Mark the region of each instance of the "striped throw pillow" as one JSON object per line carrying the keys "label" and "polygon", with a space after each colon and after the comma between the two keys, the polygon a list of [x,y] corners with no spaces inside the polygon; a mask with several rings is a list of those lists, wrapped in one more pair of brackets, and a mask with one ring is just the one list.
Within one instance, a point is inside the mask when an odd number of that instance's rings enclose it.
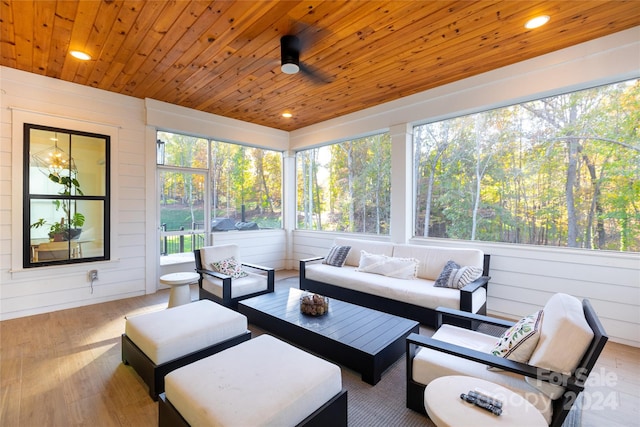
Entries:
{"label": "striped throw pillow", "polygon": [[341,267],[344,265],[348,254],[352,246],[346,246],[334,245],[330,248],[329,252],[323,261],[324,264],[327,264],[332,266]]}
{"label": "striped throw pillow", "polygon": [[482,269],[477,267],[469,266],[461,266],[450,259],[446,264],[435,282],[434,286],[441,287],[460,289],[482,276]]}

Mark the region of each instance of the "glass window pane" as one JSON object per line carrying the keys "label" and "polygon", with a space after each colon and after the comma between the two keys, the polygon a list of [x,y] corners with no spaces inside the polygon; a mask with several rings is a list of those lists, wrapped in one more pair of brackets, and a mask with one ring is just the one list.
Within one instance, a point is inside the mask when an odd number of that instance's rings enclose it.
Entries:
{"label": "glass window pane", "polygon": [[165,132],[157,132],[157,164],[161,165],[205,169],[208,167],[207,158],[207,152],[208,140],[196,137]]}
{"label": "glass window pane", "polygon": [[200,173],[181,172],[171,171],[161,171],[159,176],[161,189],[160,211],[161,223],[164,231],[169,231],[202,229],[204,218],[204,175]]}
{"label": "glass window pane", "polygon": [[638,118],[640,111],[640,80],[629,81],[565,94],[414,127],[415,173],[415,232],[418,236],[591,249],[640,252],[640,217],[638,213],[640,194],[640,152],[637,141]]}
{"label": "glass window pane", "polygon": [[301,151],[296,154],[297,190],[297,228],[304,229],[378,234],[389,235],[390,206],[391,146],[389,133],[385,133]]}
{"label": "glass window pane", "polygon": [[280,152],[216,141],[212,141],[211,154],[212,171],[211,175],[212,231],[224,231],[235,229],[239,231],[282,227],[282,156]]}
{"label": "glass window pane", "polygon": [[80,185],[79,188],[84,196],[104,196],[106,193],[106,161],[105,157],[106,151],[106,142],[103,138],[99,138],[83,135],[73,135],[72,148],[73,150],[72,155],[75,160],[77,171],[76,178]]}

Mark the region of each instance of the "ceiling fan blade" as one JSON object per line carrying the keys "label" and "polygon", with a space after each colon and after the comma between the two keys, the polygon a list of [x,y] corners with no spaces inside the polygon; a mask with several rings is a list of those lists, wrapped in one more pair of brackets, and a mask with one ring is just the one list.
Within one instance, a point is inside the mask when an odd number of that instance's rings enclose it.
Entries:
{"label": "ceiling fan blade", "polygon": [[304,64],[300,62],[299,66],[302,73],[309,77],[316,82],[325,84],[330,83],[334,80],[329,75],[319,70]]}

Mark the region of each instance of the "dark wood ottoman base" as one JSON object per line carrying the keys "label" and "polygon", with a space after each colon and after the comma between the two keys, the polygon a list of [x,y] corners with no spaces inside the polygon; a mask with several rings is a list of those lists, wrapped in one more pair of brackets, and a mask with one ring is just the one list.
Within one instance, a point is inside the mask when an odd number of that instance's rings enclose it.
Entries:
{"label": "dark wood ottoman base", "polygon": [[[346,427],[348,414],[347,407],[347,389],[343,390],[297,425],[301,427],[324,427],[328,426],[335,427]],[[188,423],[171,403],[167,399],[165,393],[159,395],[159,412],[158,427],[190,427]]]}
{"label": "dark wood ottoman base", "polygon": [[146,356],[126,334],[122,334],[122,362],[126,365],[131,365],[138,374],[149,387],[149,394],[154,401],[158,400],[158,395],[164,391],[164,377],[170,372],[176,369],[234,346],[251,338],[251,334],[249,330],[247,332],[227,340],[188,354],[168,362],[158,365]]}

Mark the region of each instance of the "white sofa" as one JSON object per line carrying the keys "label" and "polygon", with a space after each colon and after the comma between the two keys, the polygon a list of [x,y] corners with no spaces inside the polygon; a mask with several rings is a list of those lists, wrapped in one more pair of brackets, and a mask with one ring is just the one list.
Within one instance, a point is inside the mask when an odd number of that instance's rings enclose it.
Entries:
{"label": "white sofa", "polygon": [[[322,263],[324,256],[300,260],[300,288],[309,291],[419,321],[424,324],[434,326],[436,322],[435,308],[444,307],[480,314],[486,314],[487,289],[490,257],[477,249],[455,248],[388,243],[346,238],[336,238],[333,245],[351,247],[343,267],[338,267]],[[361,251],[396,258],[413,258],[418,260],[417,278],[410,280],[365,272],[358,270],[361,255]],[[449,259],[463,266],[471,266],[482,268],[482,276],[461,289],[456,289],[433,286]]]}

